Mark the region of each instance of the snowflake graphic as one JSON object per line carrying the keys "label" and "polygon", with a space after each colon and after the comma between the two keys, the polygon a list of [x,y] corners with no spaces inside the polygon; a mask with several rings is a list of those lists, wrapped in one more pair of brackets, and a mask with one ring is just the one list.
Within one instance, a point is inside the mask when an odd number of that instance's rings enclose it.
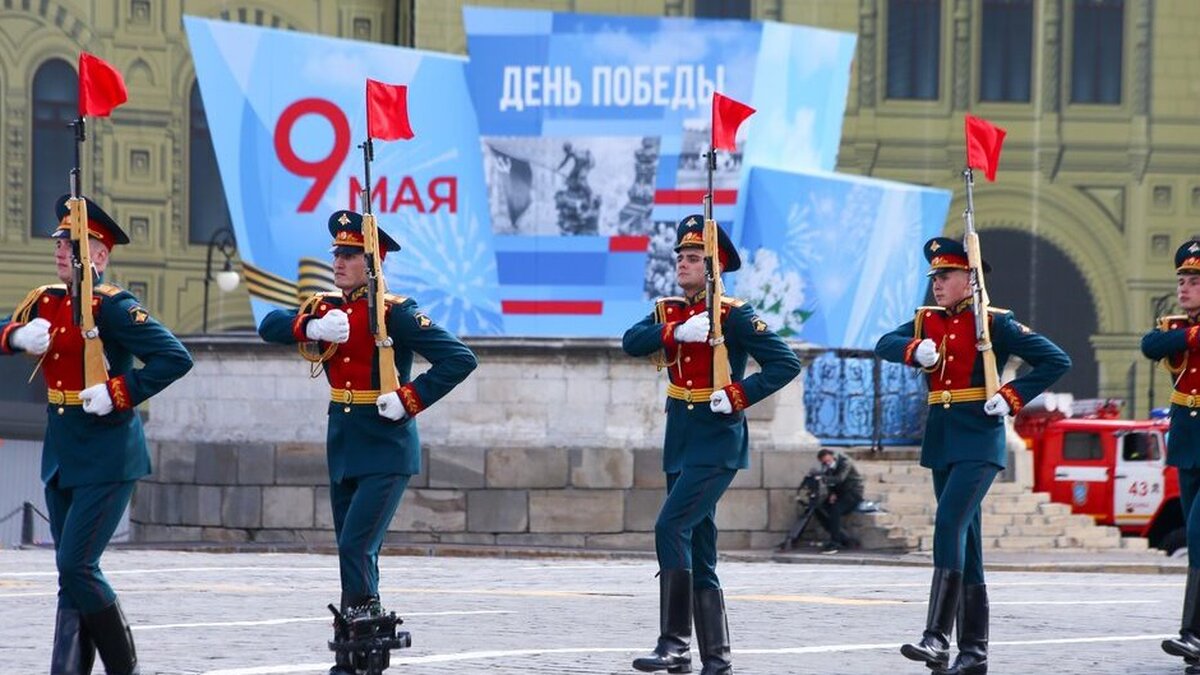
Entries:
{"label": "snowflake graphic", "polygon": [[396,238],[401,241],[404,250],[388,257],[385,262],[384,270],[392,288],[402,293],[413,295],[432,319],[455,334],[478,335],[499,334],[503,332],[503,321],[498,303],[493,294],[496,284],[496,258],[487,242],[491,235],[481,224],[477,215],[461,207],[458,214],[449,214],[445,209],[436,214],[426,214],[415,218],[410,210],[395,214],[401,221]]}
{"label": "snowflake graphic", "polygon": [[805,320],[812,314],[801,309],[805,303],[804,282],[795,270],[781,270],[776,252],[765,248],[760,248],[752,254],[744,249],[741,256],[749,262],[738,282],[738,290],[757,311],[757,315],[774,331],[784,337],[794,336],[801,333]]}

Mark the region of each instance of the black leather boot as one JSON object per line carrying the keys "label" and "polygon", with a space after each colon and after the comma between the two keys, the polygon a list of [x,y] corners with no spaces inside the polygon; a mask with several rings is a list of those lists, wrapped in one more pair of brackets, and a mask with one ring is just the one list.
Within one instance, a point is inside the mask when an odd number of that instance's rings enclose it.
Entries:
{"label": "black leather boot", "polygon": [[926,625],[922,638],[919,642],[906,644],[901,647],[901,652],[906,658],[923,662],[932,669],[947,669],[949,662],[949,634],[953,626],[958,607],[961,588],[961,571],[935,567],[932,580]]}
{"label": "black leather boot", "polygon": [[694,589],[694,615],[698,648],[703,666],[701,675],[732,675],[730,644],[727,619],[722,589]]}
{"label": "black leather boot", "polygon": [[963,585],[956,626],[958,653],[954,662],[948,670],[938,671],[938,675],[986,675],[988,646],[989,608],[986,585],[982,584]]}
{"label": "black leather boot", "polygon": [[94,613],[82,615],[83,625],[95,645],[108,675],[139,675],[138,661],[131,631],[119,603],[115,601],[112,605]]}
{"label": "black leather boot", "polygon": [[83,627],[79,610],[59,608],[57,612],[52,656],[51,671],[52,675],[90,675],[95,655],[95,647]]}
{"label": "black leather boot", "polygon": [[1163,651],[1174,656],[1179,656],[1190,662],[1200,661],[1200,606],[1200,568],[1189,567],[1187,574],[1181,626],[1179,638],[1172,638],[1164,640],[1161,644]]}
{"label": "black leather boot", "polygon": [[660,571],[660,636],[656,647],[650,655],[635,659],[632,664],[634,669],[644,672],[653,672],[665,670],[669,673],[692,673],[691,660],[689,651],[692,623],[692,577],[690,569],[674,569]]}

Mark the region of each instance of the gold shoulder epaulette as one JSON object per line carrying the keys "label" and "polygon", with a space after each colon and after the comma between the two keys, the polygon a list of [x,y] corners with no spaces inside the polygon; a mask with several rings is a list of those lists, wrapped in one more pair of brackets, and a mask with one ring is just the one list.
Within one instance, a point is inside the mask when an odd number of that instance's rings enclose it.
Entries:
{"label": "gold shoulder epaulette", "polygon": [[728,304],[734,307],[740,307],[747,303],[742,299],[723,296],[722,301],[723,304]]}
{"label": "gold shoulder epaulette", "polygon": [[920,306],[915,310],[914,319],[914,337],[923,337],[923,320],[927,312],[934,311],[945,312],[944,308],[937,306]]}
{"label": "gold shoulder epaulette", "polygon": [[1159,318],[1157,324],[1158,330],[1166,330],[1170,329],[1170,323],[1177,321],[1181,321],[1186,322],[1188,319],[1186,315],[1167,315]]}
{"label": "gold shoulder epaulette", "polygon": [[686,299],[678,296],[667,296],[656,299],[654,309],[655,323],[666,323],[666,306],[670,303],[674,302],[686,304]]}
{"label": "gold shoulder epaulette", "polygon": [[324,300],[333,297],[340,296],[340,292],[318,292],[304,299],[298,308],[298,314],[307,314],[312,313],[317,304]]}
{"label": "gold shoulder epaulette", "polygon": [[17,306],[13,314],[13,320],[20,323],[24,323],[28,321],[32,308],[44,292],[49,289],[56,288],[66,290],[65,284],[51,284],[37,287],[30,291],[27,295]]}
{"label": "gold shoulder epaulette", "polygon": [[94,286],[93,291],[107,297],[111,297],[119,293],[123,290],[119,287],[112,284],[105,283]]}
{"label": "gold shoulder epaulette", "polygon": [[385,293],[385,302],[392,304],[401,304],[410,299],[406,296],[389,293]]}
{"label": "gold shoulder epaulette", "polygon": [[1007,308],[1003,308],[999,307],[989,306],[987,311],[999,314],[1012,312]]}

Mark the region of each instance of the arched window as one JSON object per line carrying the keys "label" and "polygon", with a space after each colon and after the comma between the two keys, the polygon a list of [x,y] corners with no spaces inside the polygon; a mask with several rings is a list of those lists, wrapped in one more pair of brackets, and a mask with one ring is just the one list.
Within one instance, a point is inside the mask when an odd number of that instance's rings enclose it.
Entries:
{"label": "arched window", "polygon": [[68,62],[60,59],[53,59],[41,64],[34,77],[32,91],[32,107],[33,117],[31,155],[32,159],[31,220],[31,233],[35,236],[50,236],[58,226],[54,211],[54,200],[70,190],[69,173],[74,164],[74,132],[69,125],[78,115],[78,88],[76,72]]}
{"label": "arched window", "polygon": [[215,231],[232,226],[198,83],[193,82],[190,95],[189,133],[188,218],[189,242],[193,244],[207,244]]}

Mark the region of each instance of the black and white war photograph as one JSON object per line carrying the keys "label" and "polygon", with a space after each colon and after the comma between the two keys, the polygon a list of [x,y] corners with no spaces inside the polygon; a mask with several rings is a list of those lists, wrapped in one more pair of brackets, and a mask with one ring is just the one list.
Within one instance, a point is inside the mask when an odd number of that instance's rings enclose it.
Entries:
{"label": "black and white war photograph", "polygon": [[607,236],[644,233],[646,220],[652,208],[660,142],[655,137],[484,137],[482,141],[489,204],[494,233],[504,235],[573,236],[578,235]]}

